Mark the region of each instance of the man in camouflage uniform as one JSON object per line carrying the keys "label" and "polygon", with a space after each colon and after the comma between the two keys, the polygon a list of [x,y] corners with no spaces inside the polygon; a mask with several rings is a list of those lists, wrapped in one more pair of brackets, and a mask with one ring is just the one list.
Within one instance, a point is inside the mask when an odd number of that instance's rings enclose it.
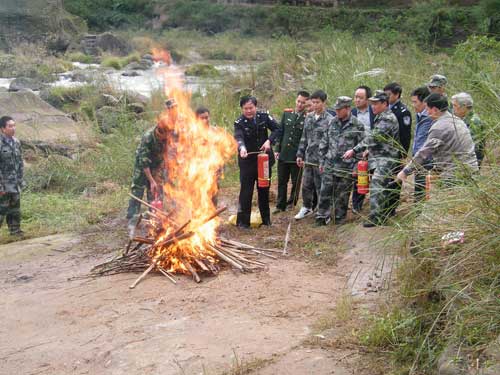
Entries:
{"label": "man in camouflage uniform", "polygon": [[304,168],[303,172],[302,191],[303,206],[295,217],[296,221],[313,214],[314,194],[316,193],[318,197],[321,186],[321,176],[319,170],[319,161],[320,157],[319,150],[319,143],[324,138],[326,131],[334,117],[326,111],[326,106],[327,94],[320,89],[311,95],[311,100],[313,112],[307,115],[305,121],[304,128],[297,152],[296,157],[296,162],[299,167]]}
{"label": "man in camouflage uniform", "polygon": [[[290,108],[285,110],[282,116],[280,124],[281,130],[281,135],[277,142],[275,149],[275,155],[278,160],[278,195],[276,209],[273,213],[277,213],[285,211],[288,207],[291,208],[297,204],[300,186],[299,173],[300,169],[296,163],[296,155],[298,147],[302,134],[306,113],[306,102],[310,95],[307,91],[300,91],[297,95],[295,106],[295,111]],[[287,200],[288,182],[291,177],[292,187],[290,198]]]}
{"label": "man in camouflage uniform", "polygon": [[373,129],[370,135],[366,137],[362,142],[344,154],[344,158],[349,159],[356,153],[364,150],[364,156],[369,156],[369,164],[374,170],[370,185],[370,213],[369,220],[362,225],[365,227],[372,227],[376,225],[381,225],[386,221],[388,210],[387,206],[390,195],[390,184],[393,183],[393,176],[399,165],[399,125],[396,117],[389,108],[388,96],[382,91],[377,91],[375,95],[369,99],[374,113],[376,115]]}
{"label": "man in camouflage uniform", "polygon": [[428,87],[431,93],[437,93],[446,97],[446,92],[447,78],[443,75],[436,74],[430,77],[430,81],[427,83],[427,87]]}
{"label": "man in camouflage uniform", "polygon": [[345,160],[342,158],[345,152],[355,147],[363,140],[365,131],[364,126],[356,117],[351,114],[352,99],[346,96],[342,96],[337,99],[335,106],[336,116],[327,129],[325,136],[321,140],[319,145],[320,159],[321,185],[316,223],[318,225],[326,225],[330,222],[331,216],[332,194],[333,198],[335,224],[339,224],[345,219],[347,212],[350,193],[353,184],[352,171],[355,164],[355,160]]}
{"label": "man in camouflage uniform", "polygon": [[23,233],[20,227],[21,218],[20,205],[20,196],[21,190],[24,185],[23,180],[23,164],[21,146],[20,142],[14,137],[15,133],[15,122],[10,116],[5,116],[0,119],[0,228],[5,217],[11,235],[23,236]]}
{"label": "man in camouflage uniform", "polygon": [[[136,155],[133,175],[131,189],[131,194],[142,199],[146,189],[147,193],[147,199],[149,203],[156,198],[163,198],[163,191],[162,186],[165,182],[165,168],[164,159],[167,148],[167,139],[172,136],[172,132],[169,131],[168,120],[163,118],[156,126],[146,131],[143,135],[140,143],[136,150]],[[140,203],[131,197],[127,213],[127,218],[129,221],[129,233],[132,237],[140,208]],[[171,99],[166,102],[167,109],[170,113],[176,105],[175,102]]]}
{"label": "man in camouflage uniform", "polygon": [[440,175],[441,180],[445,183],[449,183],[455,181],[459,175],[470,174],[478,171],[478,167],[474,144],[472,137],[465,123],[454,115],[448,112],[448,103],[447,98],[439,94],[433,93],[424,100],[427,105],[429,115],[434,121],[428,133],[427,139],[423,145],[414,156],[412,160],[397,176],[398,180],[405,181],[408,175],[414,172],[417,167],[423,165],[425,161],[432,157],[434,168]]}
{"label": "man in camouflage uniform", "polygon": [[479,117],[473,110],[473,100],[470,94],[463,92],[452,96],[453,113],[464,121],[469,129],[475,145],[475,151],[477,158],[479,168],[484,157],[485,141],[486,138],[485,133],[485,128],[483,123]]}

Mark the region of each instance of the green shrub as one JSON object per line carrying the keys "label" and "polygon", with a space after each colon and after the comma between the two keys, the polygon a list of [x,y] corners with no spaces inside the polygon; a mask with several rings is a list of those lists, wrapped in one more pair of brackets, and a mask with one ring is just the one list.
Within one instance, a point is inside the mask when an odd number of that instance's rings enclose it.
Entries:
{"label": "green shrub", "polygon": [[210,77],[215,77],[220,75],[219,71],[212,65],[208,64],[194,64],[186,68],[185,73],[185,74],[189,76]]}
{"label": "green shrub", "polygon": [[69,61],[74,62],[79,62],[81,63],[90,64],[94,62],[94,57],[90,55],[88,55],[82,52],[74,52],[66,55],[66,57]]}
{"label": "green shrub", "polygon": [[112,56],[107,56],[102,59],[101,64],[102,67],[107,67],[112,68],[116,70],[119,70],[123,68],[123,61],[120,57]]}

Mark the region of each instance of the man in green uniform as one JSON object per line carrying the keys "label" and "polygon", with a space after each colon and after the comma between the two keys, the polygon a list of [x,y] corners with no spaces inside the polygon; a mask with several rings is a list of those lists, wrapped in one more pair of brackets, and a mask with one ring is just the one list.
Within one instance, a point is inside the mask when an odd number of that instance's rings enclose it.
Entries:
{"label": "man in green uniform", "polygon": [[399,164],[399,125],[396,117],[389,107],[389,99],[386,93],[382,91],[377,91],[375,95],[369,99],[374,113],[376,115],[373,129],[370,135],[366,137],[362,142],[344,154],[344,158],[348,159],[353,157],[355,153],[360,152],[364,150],[364,157],[369,156],[369,165],[375,169],[370,184],[370,213],[369,220],[362,225],[365,227],[372,227],[376,225],[382,225],[387,218],[388,210],[388,201],[391,192],[390,185],[393,181],[393,176],[396,172]]}
{"label": "man in green uniform", "polygon": [[[291,109],[285,109],[281,119],[280,128],[281,126],[281,136],[278,140],[275,150],[275,155],[278,160],[278,195],[276,209],[273,213],[278,213],[295,206],[298,200],[298,194],[300,187],[299,173],[300,169],[296,163],[296,154],[302,134],[306,112],[306,102],[310,95],[305,91],[298,92],[295,104],[295,110]],[[287,200],[288,184],[290,177],[292,182],[292,188],[290,197]]]}
{"label": "man in green uniform", "polygon": [[325,135],[320,141],[319,147],[320,159],[321,185],[318,207],[318,211],[316,215],[316,225],[327,225],[331,219],[332,194],[333,200],[335,224],[341,224],[346,217],[350,193],[353,185],[352,171],[355,164],[354,160],[346,160],[342,158],[345,152],[355,147],[363,140],[365,131],[364,125],[351,113],[352,98],[345,96],[340,96],[337,100],[335,106],[336,115],[328,128]]}
{"label": "man in green uniform", "polygon": [[319,148],[320,140],[324,138],[327,129],[330,125],[333,117],[326,109],[327,94],[321,90],[317,90],[311,96],[312,112],[307,115],[305,121],[302,135],[296,155],[296,161],[298,166],[303,168],[302,194],[303,206],[295,216],[295,220],[300,220],[312,214],[314,209],[314,195],[319,196],[321,185],[321,175],[319,171],[319,157],[320,159]]}
{"label": "man in green uniform", "polygon": [[[156,198],[162,198],[162,186],[165,181],[165,169],[164,160],[169,132],[167,121],[160,121],[156,126],[146,131],[143,135],[140,143],[137,148],[131,188],[131,194],[142,199],[146,189],[147,192],[147,200],[150,202]],[[135,226],[140,209],[140,203],[131,197],[127,213],[127,218],[129,221],[129,234],[133,235]],[[166,101],[167,110],[170,112],[176,107],[176,102],[171,99]]]}
{"label": "man in green uniform", "polygon": [[473,100],[470,94],[463,92],[452,96],[453,113],[458,117],[463,120],[469,129],[475,145],[475,151],[477,158],[479,168],[484,157],[485,141],[486,138],[485,133],[485,128],[484,124],[479,117],[473,110]]}
{"label": "man in green uniform", "polygon": [[14,137],[16,125],[12,117],[6,116],[0,118],[0,228],[5,217],[11,235],[20,236],[24,234],[20,227],[21,218],[20,205],[20,196],[21,190],[24,185],[23,178],[23,164],[21,146],[20,142]]}

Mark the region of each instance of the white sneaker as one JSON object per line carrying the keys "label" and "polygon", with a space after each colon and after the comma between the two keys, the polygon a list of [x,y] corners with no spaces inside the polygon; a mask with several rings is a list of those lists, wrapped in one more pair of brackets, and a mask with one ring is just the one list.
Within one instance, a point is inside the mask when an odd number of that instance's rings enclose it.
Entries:
{"label": "white sneaker", "polygon": [[305,207],[302,207],[298,213],[299,214],[295,215],[295,219],[298,220],[305,218],[307,216],[311,215],[313,212],[314,211]]}

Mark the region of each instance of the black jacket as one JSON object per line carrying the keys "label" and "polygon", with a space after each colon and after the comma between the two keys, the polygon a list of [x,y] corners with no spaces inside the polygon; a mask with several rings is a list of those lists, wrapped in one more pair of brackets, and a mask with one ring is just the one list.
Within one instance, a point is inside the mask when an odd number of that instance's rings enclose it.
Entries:
{"label": "black jacket", "polygon": [[[234,122],[234,136],[238,144],[238,151],[240,151],[241,147],[245,147],[249,153],[259,151],[261,146],[269,139],[272,146],[281,136],[281,129],[277,121],[267,112],[257,112],[255,119],[248,119],[242,115]],[[251,162],[257,159],[257,154],[252,154],[245,159],[241,159],[238,154],[238,160],[240,164],[243,162]],[[270,165],[274,164],[274,154],[271,149],[269,156]],[[268,135],[268,130],[272,131],[270,135]]]}
{"label": "black jacket", "polygon": [[399,133],[400,143],[406,154],[402,156],[405,157],[409,150],[411,141],[411,137],[412,129],[411,131],[412,120],[412,116],[406,105],[401,102],[402,101],[397,101],[391,108],[392,112],[395,114],[398,121],[399,127]]}

